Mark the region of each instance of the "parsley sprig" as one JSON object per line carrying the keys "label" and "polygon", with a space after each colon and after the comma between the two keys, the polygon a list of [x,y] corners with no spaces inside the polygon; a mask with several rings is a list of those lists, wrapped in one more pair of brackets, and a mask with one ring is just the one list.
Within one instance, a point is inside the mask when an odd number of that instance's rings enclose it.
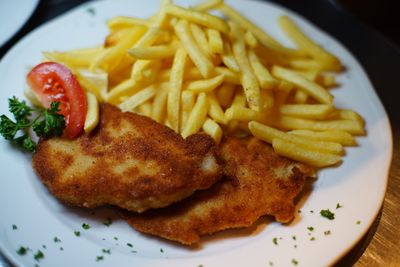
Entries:
{"label": "parsley sprig", "polygon": [[[10,141],[17,146],[30,152],[36,151],[36,144],[29,135],[29,130],[31,127],[38,137],[43,137],[60,136],[65,128],[65,124],[64,115],[58,114],[60,103],[58,102],[52,102],[49,109],[37,108],[33,108],[27,105],[25,101],[20,101],[15,97],[8,99],[9,111],[14,115],[14,121],[5,115],[0,115],[0,133],[5,139]],[[31,118],[34,112],[37,113],[37,117]]]}

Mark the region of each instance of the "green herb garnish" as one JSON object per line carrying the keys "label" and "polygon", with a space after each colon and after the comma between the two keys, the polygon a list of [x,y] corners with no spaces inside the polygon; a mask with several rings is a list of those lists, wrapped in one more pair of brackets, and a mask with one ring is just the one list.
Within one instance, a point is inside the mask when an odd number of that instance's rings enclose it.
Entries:
{"label": "green herb garnish", "polygon": [[102,249],[102,252],[106,254],[111,254],[111,250],[109,249]]}
{"label": "green herb garnish", "polygon": [[26,255],[27,251],[28,253],[28,248],[26,247],[21,246],[17,251],[17,254],[22,255]]}
{"label": "green herb garnish", "polygon": [[37,261],[39,261],[44,258],[44,255],[42,251],[38,250],[38,252],[34,255],[34,259]]}
{"label": "green herb garnish", "polygon": [[311,226],[306,228],[310,231],[313,231],[315,229]]}
{"label": "green herb garnish", "polygon": [[82,228],[86,230],[90,229],[90,225],[85,223],[83,223],[82,226]]}
{"label": "green herb garnish", "polygon": [[79,237],[80,236],[80,232],[78,231],[74,231],[75,236]]}
{"label": "green herb garnish", "polygon": [[320,211],[320,215],[330,220],[334,220],[335,218],[335,214],[333,213],[328,209],[324,210],[322,210]]}
{"label": "green herb garnish", "polygon": [[111,218],[107,218],[107,219],[103,221],[103,224],[106,226],[110,226],[112,223],[112,219]]}
{"label": "green herb garnish", "polygon": [[104,258],[103,256],[102,256],[97,256],[96,259],[97,262],[105,259]]}
{"label": "green herb garnish", "polygon": [[127,247],[128,246],[132,248],[134,246],[130,243],[127,243]]}
{"label": "green herb garnish", "polygon": [[13,230],[17,230],[19,228],[14,224],[13,223],[12,228]]}
{"label": "green herb garnish", "polygon": [[164,251],[161,247],[160,249],[160,252],[163,253],[164,253]]}
{"label": "green herb garnish", "polygon": [[[52,102],[49,109],[40,109],[29,107],[25,101],[20,101],[15,97],[8,99],[9,107],[9,111],[14,115],[15,122],[5,115],[0,115],[0,135],[22,149],[32,152],[36,150],[36,143],[31,138],[29,134],[29,130],[31,127],[38,137],[43,137],[60,136],[65,128],[65,124],[64,115],[58,114],[60,103],[58,102]],[[36,117],[32,119],[29,119],[34,111],[38,113]],[[18,133],[21,133],[18,137]]]}
{"label": "green herb garnish", "polygon": [[58,237],[54,237],[53,240],[55,243],[61,242],[61,241]]}
{"label": "green herb garnish", "polygon": [[273,239],[274,240],[272,240],[275,245],[278,245],[278,240],[275,236]]}
{"label": "green herb garnish", "polygon": [[360,223],[361,225],[361,220],[360,222],[359,220],[355,223],[359,225]]}
{"label": "green herb garnish", "polygon": [[292,261],[291,261],[293,265],[298,265],[298,261],[296,259],[292,259]]}
{"label": "green herb garnish", "polygon": [[337,209],[344,207],[339,203],[337,203],[336,208]]}
{"label": "green herb garnish", "polygon": [[331,231],[329,230],[325,231],[324,230],[324,235],[330,235],[331,233]]}

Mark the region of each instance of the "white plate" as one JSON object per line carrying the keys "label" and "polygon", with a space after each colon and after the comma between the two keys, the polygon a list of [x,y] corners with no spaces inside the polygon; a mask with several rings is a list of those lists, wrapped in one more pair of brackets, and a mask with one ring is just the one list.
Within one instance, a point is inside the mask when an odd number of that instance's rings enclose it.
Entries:
{"label": "white plate", "polygon": [[[367,231],[380,209],[384,196],[392,150],[392,139],[389,121],[383,107],[366,75],[354,57],[339,43],[291,11],[266,2],[229,1],[235,7],[285,44],[290,44],[278,27],[276,22],[279,15],[288,14],[311,36],[339,57],[348,69],[338,77],[339,88],[332,90],[337,107],[354,109],[365,117],[368,136],[357,138],[359,146],[347,149],[343,164],[338,167],[325,169],[318,174],[318,180],[314,182],[311,194],[303,198],[300,205],[302,211],[291,224],[286,226],[263,219],[250,229],[224,232],[205,239],[198,248],[187,248],[159,239],[140,234],[129,227],[124,221],[116,219],[109,228],[101,223],[108,216],[117,217],[112,211],[105,209],[96,210],[94,215],[89,211],[69,208],[61,204],[52,197],[34,174],[30,163],[31,157],[13,148],[4,140],[0,140],[0,167],[1,171],[0,188],[0,249],[17,265],[33,266],[35,262],[33,255],[40,249],[46,256],[39,262],[40,266],[200,266],[268,266],[270,262],[276,266],[292,266],[296,260],[299,266],[324,266],[333,263],[345,254]],[[117,15],[148,17],[159,8],[157,1],[109,0],[85,4],[37,29],[12,48],[0,63],[0,114],[7,113],[7,98],[13,95],[23,98],[24,77],[29,67],[41,62],[41,51],[71,49],[96,45],[102,42],[107,32],[105,20]],[[328,208],[336,214],[335,221],[320,217],[319,210]],[[32,249],[26,256],[20,256],[15,252],[22,245]],[[92,225],[88,231],[81,228],[82,222]],[[103,253],[101,249],[110,249],[112,254]],[[96,263],[96,257],[102,255],[104,259]],[[78,230],[82,233],[79,238],[73,234]],[[54,242],[54,237],[60,238],[62,242]],[[337,202],[341,204],[342,208],[336,209]],[[12,225],[16,225],[19,229],[13,230]],[[278,244],[272,243],[275,237]],[[325,236],[324,231],[331,231]],[[132,249],[127,243],[133,244]],[[307,230],[313,226],[313,231]]]}
{"label": "white plate", "polygon": [[24,25],[34,11],[39,1],[37,0],[18,0],[20,1],[12,0],[1,0],[0,5],[0,47],[8,41],[13,35],[17,33],[20,28]]}

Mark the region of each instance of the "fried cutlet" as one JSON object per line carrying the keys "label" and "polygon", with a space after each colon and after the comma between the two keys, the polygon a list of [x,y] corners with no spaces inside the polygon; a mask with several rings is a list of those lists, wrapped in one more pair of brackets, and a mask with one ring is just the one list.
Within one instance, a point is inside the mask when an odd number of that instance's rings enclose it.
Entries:
{"label": "fried cutlet", "polygon": [[132,211],[142,212],[147,209],[163,207],[191,195],[195,190],[208,188],[220,178],[222,173],[220,165],[216,156],[217,148],[212,138],[204,134],[196,134],[184,139],[169,128],[143,116],[128,112],[122,112],[117,108],[108,104],[102,104],[100,108],[100,122],[96,129],[89,135],[83,135],[73,140],[54,138],[40,140],[32,161],[33,167],[40,178],[54,196],[69,205],[91,208],[108,204],[117,206]]}
{"label": "fried cutlet", "polygon": [[200,236],[231,228],[249,227],[260,217],[264,215],[273,215],[278,222],[286,223],[293,219],[295,207],[293,201],[303,188],[307,176],[311,176],[314,172],[312,168],[300,163],[278,156],[273,150],[271,146],[255,138],[238,139],[230,137],[224,139],[220,146],[220,154],[225,162],[224,169],[225,178],[207,190],[197,192],[189,198],[162,209],[149,211],[141,214],[123,213],[129,224],[139,231],[158,236],[187,245],[199,242]]}

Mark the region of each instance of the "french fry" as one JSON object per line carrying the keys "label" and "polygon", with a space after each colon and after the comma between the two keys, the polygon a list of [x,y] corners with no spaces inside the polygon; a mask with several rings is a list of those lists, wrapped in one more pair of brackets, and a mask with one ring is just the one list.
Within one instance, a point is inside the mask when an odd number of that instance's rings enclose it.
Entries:
{"label": "french fry", "polygon": [[253,49],[257,47],[258,46],[258,42],[256,38],[250,31],[246,31],[246,32],[244,36],[245,41],[248,46]]}
{"label": "french fry", "polygon": [[261,93],[261,110],[263,111],[267,111],[273,107],[275,102],[275,98],[273,92],[270,90],[262,90]]}
{"label": "french fry", "polygon": [[171,57],[175,54],[176,50],[176,47],[169,45],[171,46],[163,45],[159,45],[161,46],[142,47],[132,48],[128,50],[129,55],[137,59],[160,59],[164,58]]}
{"label": "french fry", "polygon": [[225,109],[231,105],[232,100],[235,93],[235,85],[231,83],[225,82],[216,90],[216,94],[219,104],[220,102],[221,107]]}
{"label": "french fry", "polygon": [[194,81],[190,82],[186,85],[186,89],[197,93],[202,92],[210,92],[212,91],[220,85],[224,80],[224,75],[218,75],[213,78]]}
{"label": "french fry", "polygon": [[227,124],[227,120],[226,120],[224,112],[220,105],[216,96],[214,93],[215,92],[211,92],[207,94],[209,106],[208,114],[215,122],[223,124]]}
{"label": "french fry", "polygon": [[255,121],[250,121],[248,124],[249,129],[253,135],[271,144],[274,139],[278,139],[298,145],[308,149],[322,152],[335,154],[340,155],[344,152],[342,145],[338,143],[323,141],[318,141],[301,136],[291,135],[279,130],[260,123]]}
{"label": "french fry", "polygon": [[235,84],[240,84],[240,78],[238,74],[234,72],[227,68],[223,67],[216,67],[214,70],[216,74],[222,75],[224,76],[224,80],[227,82]]}
{"label": "french fry", "polygon": [[290,130],[295,130],[302,129],[318,131],[337,130],[345,131],[353,135],[362,135],[366,133],[363,126],[360,122],[353,120],[343,119],[345,120],[331,120],[321,121],[305,119],[297,118],[283,115],[276,121],[279,127]]}
{"label": "french fry", "polygon": [[211,61],[205,56],[196,43],[193,38],[189,29],[188,21],[181,20],[174,26],[175,32],[189,56],[200,72],[204,78],[210,78],[213,71],[213,65]]}
{"label": "french fry", "polygon": [[151,114],[151,118],[156,121],[160,123],[162,122],[165,117],[167,102],[168,94],[168,90],[166,90],[161,88],[157,88],[154,98],[152,106]]}
{"label": "french fry", "polygon": [[224,51],[222,55],[221,56],[223,63],[231,70],[235,72],[239,72],[240,70],[238,63],[237,63],[235,58],[233,55],[230,43],[227,41],[225,41],[224,44]]}
{"label": "french fry", "polygon": [[322,120],[326,118],[334,109],[332,105],[324,104],[284,104],[279,107],[279,111],[281,114],[290,116],[303,118],[308,119],[318,119]]}
{"label": "french fry", "polygon": [[300,89],[317,100],[321,103],[328,104],[332,104],[333,100],[333,96],[324,88],[302,76],[302,75],[290,70],[277,66],[273,66],[272,73],[275,77],[292,83]]}
{"label": "french fry", "polygon": [[91,132],[97,125],[99,120],[99,105],[97,99],[95,95],[89,92],[86,92],[87,108],[87,109],[84,126],[84,132],[87,134]]}
{"label": "french fry", "polygon": [[202,126],[202,128],[204,132],[212,137],[216,143],[217,144],[219,144],[221,139],[223,135],[223,132],[221,128],[216,122],[211,119],[207,118]]}
{"label": "french fry", "polygon": [[315,167],[321,168],[337,164],[341,162],[341,157],[335,154],[325,153],[313,150],[309,150],[297,145],[290,142],[285,141],[278,138],[272,139],[272,145],[276,153],[283,156],[305,163]]}
{"label": "french fry", "polygon": [[333,87],[337,85],[336,82],[336,80],[334,75],[326,74],[321,74],[323,75],[318,75],[316,78],[316,82],[322,86],[326,88]]}
{"label": "french fry", "polygon": [[204,12],[213,9],[217,7],[222,3],[223,3],[223,0],[206,0],[194,6],[193,9],[197,10],[198,11],[202,11]]}
{"label": "french fry", "polygon": [[120,104],[118,106],[121,110],[125,112],[128,111],[133,111],[135,108],[149,100],[155,95],[155,87],[154,85],[150,85],[150,86],[145,88],[141,90],[124,101]]}
{"label": "french fry", "polygon": [[135,93],[140,89],[142,84],[132,79],[127,79],[111,89],[106,98],[107,102],[114,104],[119,104],[120,100],[121,97],[131,95]]}
{"label": "french fry", "polygon": [[168,119],[171,125],[171,127],[174,131],[179,132],[179,124],[180,102],[183,78],[186,60],[187,55],[185,50],[180,48],[175,55],[170,75],[170,84],[171,88],[168,94],[168,102],[167,107],[168,115]]}
{"label": "french fry", "polygon": [[340,71],[342,68],[340,61],[332,54],[327,51],[306,36],[298,26],[287,16],[281,16],[278,20],[279,25],[280,25],[282,30],[287,33],[287,34],[292,40],[294,42],[299,46],[299,48],[305,51],[315,58],[326,70],[336,71]]}
{"label": "french fry", "polygon": [[250,64],[257,79],[262,89],[270,89],[274,88],[277,84],[277,82],[272,76],[268,70],[261,62],[257,55],[252,51],[248,51],[248,56]]}
{"label": "french fry", "polygon": [[231,7],[224,3],[220,5],[219,4],[218,8],[224,15],[228,17],[233,21],[240,25],[245,29],[251,32],[255,36],[265,45],[271,45],[279,47],[283,46],[282,45],[269,35],[266,33],[260,28],[253,23]]}
{"label": "french fry", "polygon": [[221,54],[222,54],[224,50],[222,37],[221,36],[220,32],[214,29],[207,28],[209,29],[206,30],[208,38],[208,42],[210,49],[212,53]]}
{"label": "french fry", "polygon": [[217,30],[224,33],[228,33],[229,29],[228,25],[220,18],[207,13],[201,12],[194,10],[185,9],[175,5],[171,4],[166,7],[166,12],[171,15],[203,26]]}
{"label": "french fry", "polygon": [[182,132],[184,129],[186,125],[191,112],[194,106],[196,98],[196,94],[191,91],[188,91],[186,90],[182,92],[181,97],[181,120],[180,131]]}
{"label": "french fry", "polygon": [[129,48],[141,38],[146,31],[146,27],[136,27],[134,28],[125,30],[125,34],[126,38],[122,39],[118,44],[112,47],[106,49],[99,54],[92,62],[88,68],[92,71],[96,71],[97,69],[101,69],[107,72],[109,72],[116,68],[122,59],[126,54],[127,49]]}
{"label": "french fry", "polygon": [[209,46],[207,39],[206,34],[202,28],[199,25],[192,23],[189,25],[193,37],[195,40],[198,46],[206,57],[211,61],[214,61],[212,60],[214,56]]}
{"label": "french fry", "polygon": [[316,140],[321,141],[325,141],[336,142],[341,144],[345,146],[352,146],[356,145],[356,142],[354,137],[350,134],[348,132],[335,130],[325,131],[321,131],[301,130],[293,130],[288,132],[288,134],[292,134],[305,137]]}
{"label": "french fry", "polygon": [[230,23],[232,33],[233,37],[233,43],[232,47],[235,58],[237,62],[242,73],[241,76],[241,81],[246,97],[248,104],[250,108],[256,111],[260,111],[260,87],[256,77],[252,71],[247,55],[245,46],[244,42],[241,38],[241,31],[238,25],[234,23]]}
{"label": "french fry", "polygon": [[225,111],[225,118],[229,121],[235,120],[240,121],[248,122],[249,121],[256,121],[263,122],[266,118],[266,114],[261,113],[248,108],[237,105],[233,105]]}
{"label": "french fry", "polygon": [[94,47],[92,48],[88,48],[68,51],[66,52],[43,52],[44,57],[53,61],[61,62],[62,63],[74,68],[88,68],[93,60],[102,52],[104,51],[104,47]]}
{"label": "french fry", "polygon": [[115,31],[126,28],[131,28],[135,26],[146,26],[146,27],[150,26],[150,24],[148,20],[137,18],[122,16],[116,16],[118,17],[114,17],[107,22],[108,27],[112,32]]}
{"label": "french fry", "polygon": [[199,131],[201,128],[203,124],[206,119],[208,110],[208,102],[207,97],[205,93],[200,93],[192,110],[189,117],[186,125],[184,129],[181,134],[184,138]]}

